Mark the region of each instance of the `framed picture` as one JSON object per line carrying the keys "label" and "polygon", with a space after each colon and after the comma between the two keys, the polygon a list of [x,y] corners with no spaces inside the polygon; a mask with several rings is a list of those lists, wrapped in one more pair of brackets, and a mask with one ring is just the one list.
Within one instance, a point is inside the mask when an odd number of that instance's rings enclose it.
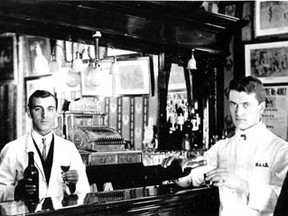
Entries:
{"label": "framed picture", "polygon": [[27,43],[29,54],[28,52],[29,60],[29,74],[26,75],[29,76],[39,76],[44,74],[48,74],[50,71],[49,67],[49,63],[51,60],[51,54],[50,41],[48,38],[29,36],[27,36]]}
{"label": "framed picture", "polygon": [[151,72],[150,58],[148,57],[140,57],[138,58],[126,60],[119,60],[118,63],[119,67],[119,71],[118,72],[113,74],[114,78],[114,91],[115,95],[139,95],[150,94],[150,80]]}
{"label": "framed picture", "polygon": [[288,21],[287,23],[288,15],[288,2],[286,1],[271,1],[257,0],[255,3],[255,35],[256,37],[261,36],[272,35],[276,35],[286,33],[288,33]]}
{"label": "framed picture", "polygon": [[16,74],[17,76],[17,69],[16,71],[17,65],[17,60],[16,62],[17,57],[16,48],[17,44],[15,35],[11,35],[10,34],[6,35],[1,35],[0,38],[0,80],[5,82],[6,81],[13,81],[17,79]]}
{"label": "framed picture", "polygon": [[24,78],[25,86],[25,96],[26,102],[27,102],[31,94],[35,91],[39,89],[40,90],[46,90],[52,93],[53,95],[55,92],[55,87],[50,83],[54,83],[53,78],[54,77],[50,74],[46,75],[30,77],[26,77]]}
{"label": "framed picture", "polygon": [[288,90],[288,86],[287,84],[285,85],[265,85],[266,97],[266,107],[265,109],[262,117],[263,121],[270,130],[285,140],[288,140],[288,109],[287,111],[288,103],[288,96],[287,98]]}
{"label": "framed picture", "polygon": [[101,61],[97,70],[93,69],[88,69],[88,63],[87,65],[87,69],[81,72],[81,84],[82,96],[94,96],[98,95],[107,96],[112,96],[112,75],[110,72],[111,64],[112,62],[108,60],[104,60],[106,61]]}
{"label": "framed picture", "polygon": [[283,83],[288,82],[288,41],[283,41],[285,42],[280,42],[262,43],[245,45],[245,71],[246,75],[251,75],[256,77],[260,79],[264,83]]}

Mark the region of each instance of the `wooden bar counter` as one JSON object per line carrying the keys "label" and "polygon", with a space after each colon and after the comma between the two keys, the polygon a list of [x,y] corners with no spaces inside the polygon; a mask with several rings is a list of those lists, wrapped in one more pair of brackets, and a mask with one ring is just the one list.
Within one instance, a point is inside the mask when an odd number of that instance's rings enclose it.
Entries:
{"label": "wooden bar counter", "polygon": [[[179,216],[189,215],[202,216],[214,216],[218,215],[219,202],[218,195],[218,189],[213,187],[204,187],[183,189],[171,184],[166,185],[148,186],[110,191],[85,194],[78,194],[62,197],[51,197],[41,200],[38,205],[33,207],[27,205],[23,202],[6,202],[0,203],[1,213],[2,216],[11,215],[37,215],[42,216],[49,215],[57,216],[70,215],[68,216],[99,215],[107,216],[116,215],[155,215],[168,216],[172,215]],[[29,214],[28,206],[30,210]]]}

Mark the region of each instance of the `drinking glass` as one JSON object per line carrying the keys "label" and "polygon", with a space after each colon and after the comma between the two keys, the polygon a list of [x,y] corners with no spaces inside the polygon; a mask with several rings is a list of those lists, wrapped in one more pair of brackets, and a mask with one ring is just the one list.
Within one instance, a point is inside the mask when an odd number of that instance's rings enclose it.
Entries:
{"label": "drinking glass", "polygon": [[63,181],[66,183],[65,171],[66,173],[70,168],[70,162],[71,164],[70,160],[63,158],[63,160],[61,162],[60,167],[61,165],[62,175]]}

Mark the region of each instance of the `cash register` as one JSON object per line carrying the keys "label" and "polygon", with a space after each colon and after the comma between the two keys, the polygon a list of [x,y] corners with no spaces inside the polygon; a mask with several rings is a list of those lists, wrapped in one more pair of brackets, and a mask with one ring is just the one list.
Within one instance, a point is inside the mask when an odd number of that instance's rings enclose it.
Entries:
{"label": "cash register", "polygon": [[129,142],[122,137],[115,129],[107,126],[107,114],[101,112],[101,108],[97,100],[91,100],[91,98],[81,98],[83,99],[78,99],[63,105],[63,110],[58,118],[58,126],[54,129],[57,134],[71,141],[75,144],[81,155],[84,162],[87,166],[96,166],[120,164],[135,163],[142,163],[142,151],[128,150],[127,145]]}

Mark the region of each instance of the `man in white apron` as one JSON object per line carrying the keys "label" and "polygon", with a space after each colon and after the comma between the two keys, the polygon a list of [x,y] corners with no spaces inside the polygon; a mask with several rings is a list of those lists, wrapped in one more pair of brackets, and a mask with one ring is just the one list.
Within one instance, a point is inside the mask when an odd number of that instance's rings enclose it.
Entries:
{"label": "man in white apron", "polygon": [[[288,143],[277,136],[267,129],[261,120],[265,105],[266,94],[262,83],[256,78],[249,76],[243,78],[238,82],[231,82],[229,93],[230,111],[236,130],[234,136],[219,141],[206,152],[204,153],[204,157],[207,161],[207,166],[197,168],[192,170],[188,176],[175,180],[175,183],[184,187],[192,185],[198,186],[204,183],[204,174],[206,175],[205,180],[211,183],[211,185],[218,186],[219,190],[220,201],[219,216],[272,216],[288,167]],[[164,163],[165,167],[171,163],[171,158]]]}
{"label": "man in white apron", "polygon": [[[39,198],[56,196],[74,193],[88,193],[90,189],[85,169],[85,166],[77,149],[73,143],[58,136],[53,132],[52,127],[54,121],[57,116],[57,99],[54,95],[47,91],[37,90],[30,96],[28,104],[28,115],[32,121],[32,130],[22,137],[11,142],[5,145],[0,154],[0,201],[15,200],[23,200],[25,194],[34,189],[29,185],[29,181],[25,179],[23,173],[28,164],[28,152],[34,152],[34,161],[39,173]],[[61,167],[67,160],[70,166],[68,171],[63,174]]]}

